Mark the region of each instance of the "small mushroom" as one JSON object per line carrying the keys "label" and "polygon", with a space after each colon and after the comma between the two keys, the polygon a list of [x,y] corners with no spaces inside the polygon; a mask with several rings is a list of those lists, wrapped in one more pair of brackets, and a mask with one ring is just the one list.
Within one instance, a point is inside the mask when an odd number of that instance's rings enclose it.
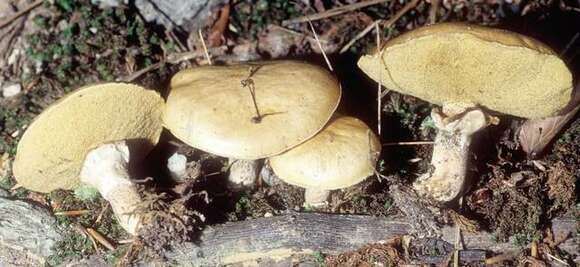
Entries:
{"label": "small mushroom", "polygon": [[328,71],[315,65],[290,61],[272,61],[228,66],[207,66],[184,70],[176,74],[171,81],[171,90],[168,96],[164,120],[166,126],[174,136],[191,146],[216,155],[229,158],[231,164],[229,181],[234,187],[253,186],[259,172],[259,165],[256,160],[279,154],[309,139],[322,129],[334,112],[340,100],[341,90],[339,83]]}
{"label": "small mushroom", "polygon": [[328,126],[315,136],[302,144],[282,154],[269,158],[270,165],[274,173],[282,180],[290,184],[305,188],[305,206],[321,206],[327,200],[330,190],[345,188],[357,184],[374,173],[377,160],[381,150],[381,144],[377,137],[364,122],[352,117],[340,117],[331,121]]}
{"label": "small mushroom", "polygon": [[411,31],[390,41],[376,54],[364,56],[358,62],[359,67],[370,77],[392,90],[417,97],[442,107],[433,110],[431,115],[439,131],[435,140],[432,159],[432,171],[421,176],[415,183],[415,189],[420,193],[441,202],[448,202],[459,196],[465,188],[469,147],[473,133],[498,120],[483,109],[514,116],[529,118],[539,118],[553,115],[567,104],[571,97],[572,85],[572,76],[566,65],[553,50],[536,40],[513,32],[463,24],[442,23]]}
{"label": "small mushroom", "polygon": [[158,141],[162,130],[162,115],[164,104],[158,93],[133,85],[118,83],[108,83],[80,88],[49,107],[37,117],[24,133],[18,145],[13,168],[14,175],[19,184],[30,190],[47,193],[57,189],[75,190],[81,183],[95,187],[110,204],[122,227],[131,234],[135,234],[139,224],[139,215],[134,213],[136,204],[140,202],[139,195],[129,176],[129,155],[133,165],[142,160]]}

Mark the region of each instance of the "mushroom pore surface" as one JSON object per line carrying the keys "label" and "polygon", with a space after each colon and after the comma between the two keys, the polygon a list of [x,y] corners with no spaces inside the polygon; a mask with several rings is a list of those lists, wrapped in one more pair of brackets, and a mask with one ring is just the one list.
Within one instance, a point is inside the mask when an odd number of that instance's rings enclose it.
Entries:
{"label": "mushroom pore surface", "polygon": [[158,93],[134,85],[118,83],[107,83],[80,88],[49,107],[33,121],[23,135],[17,147],[17,152],[13,167],[15,177],[19,184],[28,189],[40,192],[49,192],[56,189],[74,189],[80,184],[79,176],[87,153],[102,144],[126,139],[130,147],[137,148],[137,151],[131,151],[133,160],[139,160],[158,142],[162,127],[163,100]]}
{"label": "mushroom pore surface", "polygon": [[527,118],[536,118],[549,116],[554,114],[567,104],[571,97],[572,85],[572,76],[565,63],[549,48],[540,42],[516,33],[477,26],[451,23],[442,23],[409,32],[389,42],[382,48],[380,53],[362,57],[357,65],[371,78],[382,83],[387,88],[417,97],[434,104],[445,106],[459,106],[466,107],[481,106],[506,114]]}

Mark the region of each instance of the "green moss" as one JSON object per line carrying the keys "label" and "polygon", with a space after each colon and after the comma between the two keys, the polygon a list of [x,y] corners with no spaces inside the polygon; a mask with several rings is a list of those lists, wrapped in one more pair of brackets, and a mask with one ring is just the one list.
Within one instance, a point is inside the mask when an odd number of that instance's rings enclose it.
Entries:
{"label": "green moss", "polygon": [[76,189],[74,191],[74,196],[83,201],[92,201],[97,199],[100,195],[98,191],[93,187],[85,185],[81,185]]}

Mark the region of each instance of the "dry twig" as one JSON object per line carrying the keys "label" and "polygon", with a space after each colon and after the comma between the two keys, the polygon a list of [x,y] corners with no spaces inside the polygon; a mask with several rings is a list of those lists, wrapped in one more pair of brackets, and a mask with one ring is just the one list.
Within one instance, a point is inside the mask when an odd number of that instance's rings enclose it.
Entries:
{"label": "dry twig", "polygon": [[204,53],[209,65],[212,65],[211,57],[210,56],[204,39],[201,30],[202,29],[198,30],[198,34],[201,41],[202,46]]}
{"label": "dry twig", "polygon": [[[382,90],[381,92],[382,84],[382,75],[383,73],[381,68],[379,71],[379,81],[377,87],[377,127],[379,138],[381,135],[381,126],[382,120],[381,122],[382,106]],[[379,53],[379,57],[380,59],[381,49],[380,51],[381,45],[380,25],[377,23],[375,23],[376,39],[377,49],[377,53]]]}
{"label": "dry twig", "polygon": [[376,23],[382,23],[382,27],[390,27],[399,19],[405,14],[412,9],[418,4],[419,0],[413,0],[407,4],[392,17],[388,20],[383,23],[383,20],[378,20],[368,26],[362,31],[358,34],[341,49],[340,54],[345,52],[360,39],[364,37],[366,34],[372,30]]}
{"label": "dry twig", "polygon": [[79,216],[87,214],[91,212],[90,210],[73,210],[71,211],[64,211],[54,212],[54,215],[57,216]]}
{"label": "dry twig", "polygon": [[434,144],[434,141],[408,141],[406,142],[398,142],[384,143],[383,146],[391,146],[408,145],[430,145]]}
{"label": "dry twig", "polygon": [[107,239],[98,232],[95,230],[91,228],[86,228],[86,232],[91,236],[99,243],[109,250],[113,251],[115,249],[114,245],[110,243]]}
{"label": "dry twig", "polygon": [[311,15],[307,15],[300,17],[283,21],[282,24],[284,26],[295,23],[301,23],[310,21],[314,21],[334,16],[366,7],[382,3],[389,1],[390,0],[370,0],[346,5],[331,9],[326,11]]}
{"label": "dry twig", "polygon": [[326,62],[330,71],[333,71],[333,68],[324,50],[316,32],[311,22],[309,21],[308,21],[311,31],[312,31],[317,43]]}
{"label": "dry twig", "polygon": [[437,17],[437,12],[439,8],[440,0],[431,0],[431,5],[429,15],[429,24],[433,24],[436,23]]}
{"label": "dry twig", "polygon": [[17,19],[23,15],[27,13],[41,5],[44,1],[45,0],[37,0],[37,1],[31,4],[20,11],[16,13],[9,18],[2,22],[0,22],[0,28],[4,28],[6,26],[10,24]]}

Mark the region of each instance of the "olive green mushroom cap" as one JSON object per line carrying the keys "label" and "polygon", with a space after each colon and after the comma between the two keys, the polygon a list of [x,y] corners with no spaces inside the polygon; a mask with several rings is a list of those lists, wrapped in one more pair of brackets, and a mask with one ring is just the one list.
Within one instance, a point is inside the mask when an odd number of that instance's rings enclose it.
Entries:
{"label": "olive green mushroom cap", "polygon": [[311,188],[331,190],[349,187],[362,181],[374,173],[375,165],[381,150],[381,144],[377,137],[363,121],[352,117],[340,117],[330,122],[328,126],[315,136],[302,144],[282,154],[269,158],[270,165],[277,176],[287,183],[305,188]]}
{"label": "olive green mushroom cap", "polygon": [[162,115],[164,103],[158,93],[134,85],[119,83],[107,83],[84,87],[74,91],[50,106],[44,111],[32,122],[24,133],[18,145],[16,156],[13,166],[14,175],[18,183],[28,189],[41,192],[48,192],[58,189],[75,189],[80,183],[79,176],[86,156],[90,150],[102,144],[126,139],[132,149],[131,154],[132,160],[142,158],[158,142],[162,128]]}
{"label": "olive green mushroom cap", "polygon": [[553,115],[570,101],[572,89],[572,75],[566,65],[553,50],[537,40],[509,31],[456,23],[442,23],[417,29],[402,35],[386,43],[379,53],[362,57],[357,64],[371,78],[382,83],[388,89],[411,95],[444,107],[468,107],[481,106],[502,113],[527,118],[538,118]]}
{"label": "olive green mushroom cap", "polygon": [[[229,66],[207,66],[184,70],[176,74],[171,81],[171,90],[168,96],[164,121],[165,125],[173,135],[193,147],[224,157],[252,160],[272,156],[283,152],[305,141],[321,130],[331,117],[338,105],[341,94],[340,84],[328,71],[318,66],[294,61],[271,61]],[[256,107],[263,116],[260,121],[256,121]]]}

